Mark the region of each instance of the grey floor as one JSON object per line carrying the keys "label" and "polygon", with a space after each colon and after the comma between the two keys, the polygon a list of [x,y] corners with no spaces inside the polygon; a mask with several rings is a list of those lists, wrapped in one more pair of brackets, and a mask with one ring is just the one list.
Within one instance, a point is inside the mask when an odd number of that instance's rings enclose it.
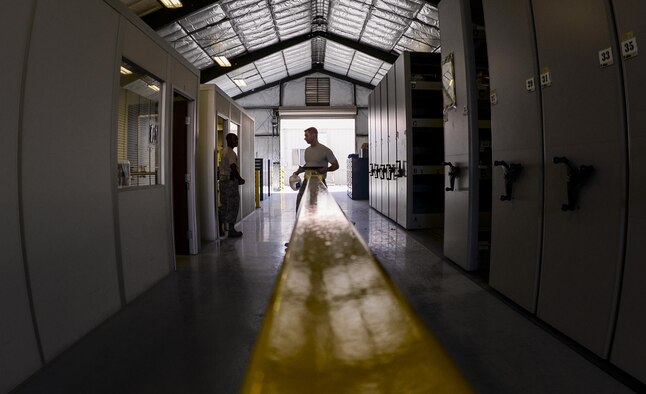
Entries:
{"label": "grey floor", "polygon": [[[178,270],[148,291],[57,358],[14,392],[21,393],[237,393],[285,252],[283,244],[289,240],[294,220],[295,193],[274,194],[239,225],[245,236],[237,239],[227,239],[207,245],[199,256],[178,256]],[[626,393],[640,391],[644,388],[563,340],[470,276],[441,257],[441,246],[434,232],[407,232],[369,207],[366,201],[352,201],[343,193],[332,194],[380,261],[477,390],[482,393]]]}

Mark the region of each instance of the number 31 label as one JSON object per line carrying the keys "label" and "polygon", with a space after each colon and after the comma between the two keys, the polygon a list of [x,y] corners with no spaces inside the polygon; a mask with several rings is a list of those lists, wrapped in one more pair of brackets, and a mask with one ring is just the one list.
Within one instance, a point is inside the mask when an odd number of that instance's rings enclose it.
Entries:
{"label": "number 31 label", "polygon": [[614,62],[611,48],[607,48],[600,51],[599,52],[599,59],[600,67],[606,67],[612,65]]}
{"label": "number 31 label", "polygon": [[631,37],[621,42],[621,45],[622,55],[624,59],[626,59],[634,57],[638,55],[638,52],[637,41],[636,37]]}

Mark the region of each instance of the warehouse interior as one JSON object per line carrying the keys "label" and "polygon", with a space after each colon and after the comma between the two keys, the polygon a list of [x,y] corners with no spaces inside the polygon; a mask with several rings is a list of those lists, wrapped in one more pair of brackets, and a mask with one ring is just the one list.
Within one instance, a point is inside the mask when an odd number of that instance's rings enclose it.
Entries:
{"label": "warehouse interior", "polygon": [[[179,7],[154,0],[94,0],[86,2],[29,0],[3,6],[3,90],[1,167],[7,185],[2,191],[0,311],[6,318],[0,326],[0,392],[88,392],[173,392],[235,392],[246,385],[246,369],[274,293],[280,289],[280,272],[289,268],[285,242],[295,243],[297,216],[287,180],[307,146],[301,135],[308,122],[319,127],[323,142],[336,152],[342,168],[329,177],[330,192],[382,268],[436,336],[476,392],[558,391],[646,392],[646,343],[640,339],[646,325],[643,309],[645,207],[644,202],[645,78],[638,46],[646,5],[637,0],[522,0],[369,0],[182,0]],[[219,234],[217,165],[227,133],[238,134],[241,175],[239,225],[245,234],[240,241]],[[136,373],[146,354],[158,354],[160,363],[179,363],[174,379],[155,376],[173,371],[154,364]],[[177,330],[165,357],[162,330],[146,339],[146,327],[156,323]],[[94,361],[103,358],[128,365],[129,373],[101,361],[108,375],[91,372]],[[536,360],[512,365],[518,351],[503,351],[514,344]],[[180,350],[194,338],[205,343],[187,347],[200,356],[194,359]],[[517,333],[490,334],[512,320]],[[240,331],[221,326],[220,319],[230,319]],[[330,118],[348,121],[344,127],[327,125]],[[81,369],[85,376],[72,383],[71,371]],[[237,283],[256,290],[240,292],[230,285]],[[204,329],[214,330],[213,338],[197,333]],[[540,381],[557,376],[553,387]],[[209,368],[219,369],[214,378],[207,378]],[[140,355],[125,363],[130,351]],[[472,327],[463,333],[460,321]]]}

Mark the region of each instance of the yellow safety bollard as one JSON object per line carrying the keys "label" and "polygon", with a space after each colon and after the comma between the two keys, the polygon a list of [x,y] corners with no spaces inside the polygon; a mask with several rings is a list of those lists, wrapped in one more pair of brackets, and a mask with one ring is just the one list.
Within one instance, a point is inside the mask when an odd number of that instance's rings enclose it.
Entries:
{"label": "yellow safety bollard", "polygon": [[260,202],[260,170],[256,170],[255,173],[255,196],[256,208],[260,208],[261,207]]}

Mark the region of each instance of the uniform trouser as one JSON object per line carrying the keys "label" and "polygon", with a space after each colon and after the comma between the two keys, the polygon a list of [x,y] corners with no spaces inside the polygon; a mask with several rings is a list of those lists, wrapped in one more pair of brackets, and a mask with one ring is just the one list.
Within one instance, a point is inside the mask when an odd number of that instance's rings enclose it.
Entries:
{"label": "uniform trouser", "polygon": [[239,210],[240,203],[239,184],[237,179],[230,179],[228,180],[220,180],[220,194],[221,209],[220,216],[224,221],[226,223],[235,223],[237,219]]}

